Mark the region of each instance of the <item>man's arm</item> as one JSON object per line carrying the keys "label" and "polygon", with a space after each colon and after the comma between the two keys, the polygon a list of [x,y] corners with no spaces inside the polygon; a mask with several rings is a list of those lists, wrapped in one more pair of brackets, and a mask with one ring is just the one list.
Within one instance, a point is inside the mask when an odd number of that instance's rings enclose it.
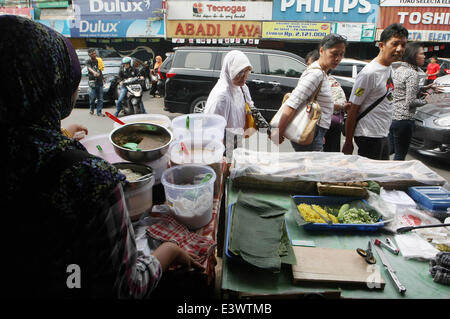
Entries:
{"label": "man's arm", "polygon": [[353,143],[353,139],[356,126],[357,122],[357,117],[359,112],[360,106],[349,102],[347,106],[346,107],[348,111],[347,112],[347,118],[345,122],[345,131],[346,137],[343,148],[342,147],[342,152],[347,155],[351,155],[353,152],[354,148]]}

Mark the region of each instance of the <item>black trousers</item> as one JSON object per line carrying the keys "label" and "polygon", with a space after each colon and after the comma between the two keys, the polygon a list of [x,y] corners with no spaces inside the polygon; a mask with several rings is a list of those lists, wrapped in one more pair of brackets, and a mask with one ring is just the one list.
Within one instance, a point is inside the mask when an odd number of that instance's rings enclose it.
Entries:
{"label": "black trousers", "polygon": [[354,138],[356,143],[358,147],[358,155],[366,157],[371,159],[378,160],[389,160],[389,138],[387,137],[377,138],[358,136]]}

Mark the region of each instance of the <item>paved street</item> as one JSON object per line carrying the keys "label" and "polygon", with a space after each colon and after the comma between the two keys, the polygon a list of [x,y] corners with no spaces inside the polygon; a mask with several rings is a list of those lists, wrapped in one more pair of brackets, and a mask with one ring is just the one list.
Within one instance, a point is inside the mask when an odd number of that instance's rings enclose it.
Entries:
{"label": "paved street", "polygon": [[[62,121],[63,126],[72,123],[77,123],[85,125],[89,131],[89,136],[92,136],[109,133],[113,128],[113,121],[107,117],[98,117],[89,114],[89,108],[87,107],[76,107],[70,116]],[[416,159],[421,161],[426,165],[444,178],[450,183],[450,169],[449,165],[430,159],[424,157],[420,155],[411,153],[407,155],[406,160],[412,160]],[[153,98],[149,96],[149,91],[144,92],[144,103],[147,113],[160,114],[166,115],[171,119],[182,114],[177,113],[171,113],[163,110],[163,98]],[[280,147],[280,151],[293,151],[292,147],[289,142],[286,140]],[[110,104],[104,106],[104,111],[114,114],[115,110],[115,105]],[[249,139],[250,149],[253,149],[252,145],[258,145],[256,134]]]}

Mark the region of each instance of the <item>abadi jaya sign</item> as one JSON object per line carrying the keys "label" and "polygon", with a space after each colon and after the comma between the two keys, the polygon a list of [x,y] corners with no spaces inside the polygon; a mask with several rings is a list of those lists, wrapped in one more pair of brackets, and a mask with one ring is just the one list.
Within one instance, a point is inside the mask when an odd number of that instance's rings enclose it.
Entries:
{"label": "abadi jaya sign", "polygon": [[273,11],[272,20],[321,22],[366,22],[375,23],[378,13],[378,0],[277,0],[273,2]]}

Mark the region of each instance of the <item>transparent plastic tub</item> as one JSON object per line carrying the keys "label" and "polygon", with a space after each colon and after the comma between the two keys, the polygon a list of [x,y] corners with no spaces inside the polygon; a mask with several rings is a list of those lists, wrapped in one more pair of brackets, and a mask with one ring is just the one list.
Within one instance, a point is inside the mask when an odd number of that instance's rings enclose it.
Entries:
{"label": "transparent plastic tub", "polygon": [[[171,127],[171,121],[169,117],[165,115],[161,114],[133,114],[135,115],[130,115],[122,117],[120,117],[120,120],[127,124],[132,123],[147,123],[160,125],[168,129],[172,128]],[[120,126],[122,125],[116,122],[113,122],[113,127],[116,128]]]}
{"label": "transparent plastic tub", "polygon": [[[213,169],[208,166],[198,165],[179,165],[165,170],[160,180],[164,187],[167,204],[175,218],[190,229],[198,229],[208,224],[212,218],[213,203],[214,183],[216,179],[216,175]],[[210,178],[204,182],[204,180],[208,173]]]}
{"label": "transparent plastic tub", "polygon": [[[201,139],[210,140],[218,140],[223,143],[226,125],[226,121],[224,117],[220,115],[214,114],[194,113],[196,114],[187,114],[176,117],[172,120],[172,128],[174,140],[183,140],[187,139],[196,140],[203,140]],[[189,121],[186,120],[189,116]]]}
{"label": "transparent plastic tub", "polygon": [[[169,148],[168,153],[170,157],[170,162],[171,166],[186,164],[194,164],[207,165],[215,171],[216,175],[216,180],[214,184],[214,197],[218,193],[220,186],[220,178],[222,171],[223,159],[225,147],[220,141],[208,139],[209,140],[194,140],[186,139],[179,141],[174,141]],[[182,143],[186,146],[187,152],[182,149]]]}

